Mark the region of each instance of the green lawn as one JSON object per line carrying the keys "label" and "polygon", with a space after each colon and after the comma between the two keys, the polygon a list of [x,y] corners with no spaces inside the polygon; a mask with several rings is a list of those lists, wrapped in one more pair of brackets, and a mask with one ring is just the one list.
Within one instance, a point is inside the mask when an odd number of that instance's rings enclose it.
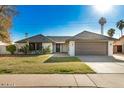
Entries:
{"label": "green lawn", "polygon": [[81,62],[81,60],[76,57],[53,57],[49,58],[49,59],[44,62],[46,63],[53,63],[66,62]]}
{"label": "green lawn", "polygon": [[79,73],[95,73],[92,69],[82,62],[76,57],[52,57],[49,55],[36,55],[32,56],[24,56],[18,57],[20,56],[13,57],[15,56],[11,57],[0,57],[0,74],[6,74],[4,73],[11,74],[53,74],[51,73],[59,74],[74,73],[78,74]]}

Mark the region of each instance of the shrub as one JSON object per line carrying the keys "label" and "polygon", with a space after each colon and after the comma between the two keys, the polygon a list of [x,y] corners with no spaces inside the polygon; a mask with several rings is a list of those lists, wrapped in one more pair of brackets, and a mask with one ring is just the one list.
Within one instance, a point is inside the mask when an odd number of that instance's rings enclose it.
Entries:
{"label": "shrub", "polygon": [[42,52],[43,50],[43,54],[50,54],[51,52],[50,46],[43,48]]}
{"label": "shrub", "polygon": [[25,46],[21,47],[20,52],[24,52],[22,53],[27,54],[29,50],[29,45],[26,44]]}
{"label": "shrub", "polygon": [[14,45],[8,45],[7,47],[6,45],[6,50],[12,54],[14,54],[14,53],[16,50],[16,46]]}

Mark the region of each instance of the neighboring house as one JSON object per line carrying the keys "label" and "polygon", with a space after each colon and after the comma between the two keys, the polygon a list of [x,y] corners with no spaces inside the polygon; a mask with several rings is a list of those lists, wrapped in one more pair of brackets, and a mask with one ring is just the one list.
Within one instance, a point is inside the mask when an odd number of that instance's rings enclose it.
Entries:
{"label": "neighboring house", "polygon": [[45,36],[40,34],[40,35],[33,36],[22,40],[20,40],[16,42],[16,47],[17,45],[18,49],[25,45],[28,40],[29,44],[29,50],[32,51],[37,50],[43,47],[46,48],[44,47],[50,46],[51,52],[51,53],[58,52],[65,52],[69,54],[70,56],[81,55],[107,55],[112,56],[113,54],[113,43],[115,39],[116,41],[116,39],[108,37],[109,36],[100,35],[102,34],[98,34],[91,32],[85,31],[83,32],[82,32],[74,36]]}
{"label": "neighboring house", "polygon": [[118,39],[120,40],[116,40],[114,43],[114,53],[124,53],[124,36],[123,36]]}
{"label": "neighboring house", "polygon": [[10,44],[6,43],[3,43],[1,40],[0,43],[0,54],[9,54],[8,50],[7,52],[6,50],[6,46]]}

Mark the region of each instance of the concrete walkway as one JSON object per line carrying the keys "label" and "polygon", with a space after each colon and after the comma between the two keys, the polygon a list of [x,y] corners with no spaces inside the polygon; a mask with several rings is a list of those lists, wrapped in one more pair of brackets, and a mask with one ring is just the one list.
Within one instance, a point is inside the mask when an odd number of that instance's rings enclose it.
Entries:
{"label": "concrete walkway", "polygon": [[70,56],[66,53],[55,53],[54,52],[53,57],[68,57]]}
{"label": "concrete walkway", "polygon": [[0,75],[0,87],[124,87],[124,74],[17,74],[19,75],[16,74],[12,75]]}

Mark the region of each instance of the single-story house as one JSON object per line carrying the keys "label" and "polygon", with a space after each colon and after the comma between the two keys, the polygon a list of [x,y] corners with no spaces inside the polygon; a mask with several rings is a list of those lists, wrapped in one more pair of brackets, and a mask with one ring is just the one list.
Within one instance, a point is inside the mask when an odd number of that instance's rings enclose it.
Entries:
{"label": "single-story house", "polygon": [[28,40],[29,46],[29,50],[32,51],[37,50],[43,47],[45,48],[46,47],[50,46],[51,52],[51,53],[60,52],[60,53],[63,52],[67,53],[71,56],[80,55],[105,55],[112,56],[113,54],[113,43],[115,39],[116,41],[116,39],[106,36],[99,34],[94,33],[92,32],[84,31],[74,36],[48,36],[40,35],[42,34],[37,35],[27,38],[20,40],[16,42],[15,42],[17,47],[20,48],[25,45]]}
{"label": "single-story house", "polygon": [[124,53],[124,36],[123,36],[118,39],[120,40],[116,40],[114,43],[114,53]]}

